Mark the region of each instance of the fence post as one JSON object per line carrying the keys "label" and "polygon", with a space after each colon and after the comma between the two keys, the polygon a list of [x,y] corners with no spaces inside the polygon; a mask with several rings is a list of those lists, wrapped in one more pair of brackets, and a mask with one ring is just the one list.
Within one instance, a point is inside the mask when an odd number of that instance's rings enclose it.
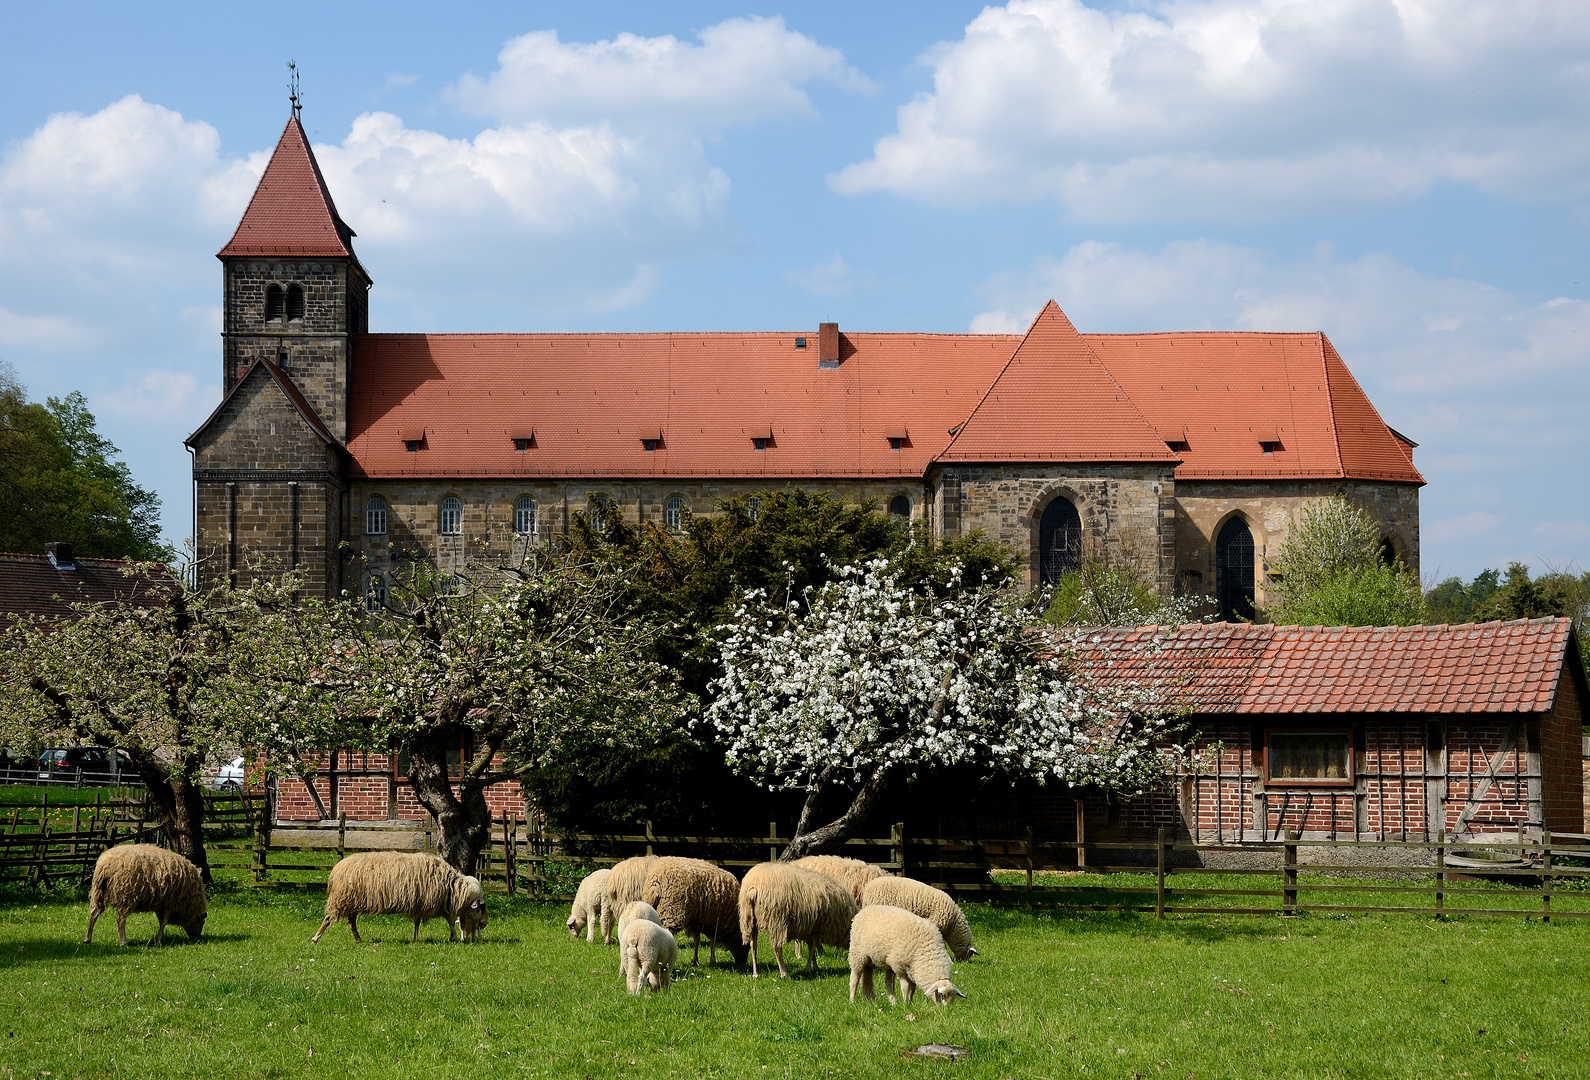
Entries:
{"label": "fence post", "polygon": [[1035,828],[1029,825],[1026,830],[1026,841],[1025,845],[1026,861],[1026,907],[1030,912],[1033,908],[1032,894],[1034,871]]}
{"label": "fence post", "polygon": [[254,883],[262,883],[266,881],[267,871],[269,839],[268,822],[268,802],[262,802],[254,819],[255,832],[252,874]]}
{"label": "fence post", "polygon": [[337,856],[338,862],[342,861],[345,857],[345,844],[346,838],[347,816],[345,810],[339,810],[338,819],[338,829]]}
{"label": "fence post", "polygon": [[509,812],[505,809],[502,814],[503,848],[503,869],[505,880],[505,887],[508,895],[513,896],[511,845],[509,833]]}
{"label": "fence post", "polygon": [[427,852],[434,852],[434,835],[435,823],[433,818],[428,815],[424,820],[424,850]]}
{"label": "fence post", "polygon": [[904,848],[904,827],[903,823],[898,822],[891,826],[891,842],[890,861],[896,865],[896,873],[900,876],[904,876],[905,853]]}
{"label": "fence post", "polygon": [[653,838],[653,823],[651,819],[647,819],[645,823],[645,834],[647,842],[646,851],[646,855],[650,856],[654,854],[653,847],[651,842]]}
{"label": "fence post", "polygon": [[1076,841],[1077,845],[1076,852],[1077,859],[1076,864],[1079,869],[1087,867],[1085,847],[1085,824],[1084,801],[1079,798],[1074,800]]}
{"label": "fence post", "polygon": [[1542,872],[1541,885],[1543,909],[1542,918],[1543,923],[1550,924],[1551,899],[1552,835],[1550,829],[1543,829],[1542,840]]}
{"label": "fence post", "polygon": [[1165,885],[1167,856],[1166,829],[1162,827],[1158,829],[1157,840],[1157,883],[1156,916],[1162,921],[1165,917],[1166,889]]}
{"label": "fence post", "polygon": [[1284,831],[1285,843],[1283,847],[1283,915],[1293,915],[1297,906],[1297,846],[1294,842],[1300,837],[1297,831],[1289,829]]}
{"label": "fence post", "polygon": [[1444,886],[1445,882],[1446,850],[1445,845],[1447,836],[1445,828],[1437,831],[1437,841],[1438,845],[1435,850],[1436,864],[1435,880],[1436,888],[1435,905],[1438,915],[1442,914],[1444,910]]}
{"label": "fence post", "polygon": [[777,825],[776,821],[769,822],[769,840],[770,838],[768,860],[771,862],[778,860],[777,837]]}
{"label": "fence post", "polygon": [[80,830],[80,805],[74,805],[72,823],[72,829],[73,839],[71,845],[71,854],[74,858],[78,853],[78,846],[77,835]]}

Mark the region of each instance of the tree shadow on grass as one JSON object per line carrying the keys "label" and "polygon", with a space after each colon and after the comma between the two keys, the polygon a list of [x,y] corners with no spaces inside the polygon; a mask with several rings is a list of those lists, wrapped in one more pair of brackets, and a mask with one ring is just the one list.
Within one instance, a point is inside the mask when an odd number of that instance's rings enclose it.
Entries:
{"label": "tree shadow on grass", "polygon": [[85,944],[79,937],[68,940],[39,938],[16,939],[0,944],[0,971],[45,962],[82,959],[91,955],[129,954],[177,949],[201,948],[216,943],[247,941],[252,936],[245,934],[205,934],[197,941],[188,938],[180,928],[169,927],[164,946],[156,947],[152,945],[153,934],[134,934],[129,926],[129,940],[126,949],[117,944],[113,920],[108,939],[101,939],[102,925],[97,925],[95,942]]}
{"label": "tree shadow on grass", "polygon": [[1073,909],[1039,907],[1032,911],[1011,908],[977,905],[962,905],[972,919],[974,931],[1011,932],[1040,929],[1072,936],[1119,937],[1124,936],[1209,943],[1231,940],[1252,941],[1279,937],[1295,931],[1295,924],[1285,923],[1277,916],[1231,915],[1199,915],[1196,922],[1176,917],[1161,921],[1151,913],[1080,911]]}

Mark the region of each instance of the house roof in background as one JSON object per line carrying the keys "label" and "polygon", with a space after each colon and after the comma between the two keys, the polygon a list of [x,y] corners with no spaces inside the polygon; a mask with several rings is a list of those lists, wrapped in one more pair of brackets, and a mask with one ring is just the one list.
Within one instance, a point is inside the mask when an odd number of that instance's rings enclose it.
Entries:
{"label": "house roof in background", "polygon": [[1099,681],[1159,687],[1166,703],[1186,703],[1195,713],[1251,715],[1385,713],[1538,713],[1551,711],[1566,663],[1583,689],[1583,673],[1571,648],[1571,620],[1562,617],[1475,624],[1398,627],[1310,627],[1218,623],[1091,631],[1080,648],[1083,661]]}
{"label": "house roof in background", "polygon": [[130,576],[122,571],[135,564],[123,560],[75,557],[71,570],[57,569],[43,554],[0,553],[0,626],[7,625],[26,615],[62,616],[70,613],[70,604],[77,602],[104,602],[152,594],[157,585],[147,577]]}
{"label": "house roof in background", "polygon": [[234,234],[218,256],[291,256],[353,257],[351,238],[356,234],[340,219],[299,120],[290,118]]}

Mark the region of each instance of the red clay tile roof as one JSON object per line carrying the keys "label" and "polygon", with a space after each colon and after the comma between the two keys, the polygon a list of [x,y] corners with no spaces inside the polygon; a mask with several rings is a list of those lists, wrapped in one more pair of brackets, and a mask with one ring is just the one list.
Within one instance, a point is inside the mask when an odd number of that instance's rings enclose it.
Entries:
{"label": "red clay tile roof", "polygon": [[1177,459],[1052,299],[1036,318],[1023,340],[940,459],[947,462],[1096,461],[1118,462],[1173,461]]}
{"label": "red clay tile roof", "polygon": [[[1258,715],[1332,713],[1537,713],[1551,711],[1565,663],[1579,664],[1568,618],[1541,619],[1477,624],[1400,627],[1313,627],[1234,624],[1191,624],[1176,628],[1108,629],[1088,633],[1081,656],[1097,679],[1106,683],[1143,683],[1162,688],[1165,700],[1185,702],[1196,712]],[[1156,635],[1162,640],[1159,652],[1144,652]]]}
{"label": "red clay tile roof", "polygon": [[331,446],[342,448],[342,444],[318,416],[291,378],[275,364],[259,357],[244,373],[230,391],[212,412],[184,442],[184,446],[194,446],[205,430],[222,414],[231,398],[246,384],[257,368],[269,375],[317,436]]}
{"label": "red clay tile roof", "polygon": [[[356,476],[712,477],[765,478],[770,481],[815,477],[919,478],[1008,360],[1019,339],[1007,335],[843,334],[838,368],[818,367],[818,334],[805,332],[808,348],[795,348],[796,333],[748,333],[370,335],[356,340],[348,440]],[[407,453],[403,440],[423,429],[423,448]],[[516,452],[513,441],[534,430],[534,447]],[[771,434],[772,444],[759,452],[751,440]],[[641,440],[660,438],[661,444],[648,452]],[[892,450],[890,439],[904,432],[904,444]]]}
{"label": "red clay tile roof", "polygon": [[351,239],[355,233],[340,219],[299,121],[293,117],[287,124],[234,235],[218,255],[223,256],[352,256]]}
{"label": "red clay tile roof", "polygon": [[[1187,445],[1175,474],[1177,479],[1302,478],[1354,478],[1423,483],[1410,453],[1384,423],[1325,336],[1319,333],[1186,332],[1182,333],[1082,335],[1152,425],[1163,433],[1181,431]],[[1272,436],[1282,445],[1266,455],[1259,442]]]}
{"label": "red clay tile roof", "polygon": [[121,560],[75,557],[73,570],[59,570],[43,555],[0,553],[0,626],[5,626],[22,616],[32,614],[55,616],[70,614],[70,603],[86,601],[101,602],[150,594],[158,585],[143,577],[126,575],[122,571],[133,564]]}

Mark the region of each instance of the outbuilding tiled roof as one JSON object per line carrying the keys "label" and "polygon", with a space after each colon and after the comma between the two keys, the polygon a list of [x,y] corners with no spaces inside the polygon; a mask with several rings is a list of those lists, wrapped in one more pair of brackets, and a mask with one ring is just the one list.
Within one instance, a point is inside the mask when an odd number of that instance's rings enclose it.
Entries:
{"label": "outbuilding tiled roof", "polygon": [[1094,631],[1083,640],[1082,658],[1100,682],[1144,684],[1160,687],[1165,701],[1189,705],[1197,713],[1253,714],[1370,713],[1538,713],[1551,711],[1566,663],[1578,664],[1569,618],[1547,618],[1475,624],[1401,627],[1310,627],[1218,623]]}
{"label": "outbuilding tiled roof", "polygon": [[27,615],[59,616],[69,614],[71,604],[77,602],[103,602],[152,594],[157,585],[146,577],[129,575],[123,572],[133,564],[121,560],[75,557],[71,569],[57,569],[46,556],[15,553],[0,553],[0,627]]}
{"label": "outbuilding tiled roof", "polygon": [[300,122],[294,116],[288,122],[233,237],[218,254],[222,257],[243,256],[352,256],[351,239],[354,233],[339,217]]}

